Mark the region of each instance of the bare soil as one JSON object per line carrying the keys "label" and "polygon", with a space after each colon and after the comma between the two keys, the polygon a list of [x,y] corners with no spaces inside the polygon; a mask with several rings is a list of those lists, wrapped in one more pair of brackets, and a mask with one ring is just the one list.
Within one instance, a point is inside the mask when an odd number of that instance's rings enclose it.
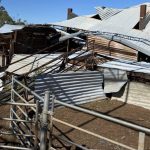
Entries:
{"label": "bare soil", "polygon": [[[112,123],[108,121],[91,116],[84,113],[78,112],[68,108],[60,108],[55,110],[55,117],[71,124],[93,132],[105,137],[109,138],[121,143],[132,147],[137,149],[138,143],[138,136],[139,136],[138,132],[120,125]],[[145,109],[141,107],[138,107],[133,105],[125,104],[121,102],[117,101],[111,101],[107,100],[109,101],[99,101],[88,103],[80,106],[82,107],[109,115],[119,119],[123,120],[139,125],[149,128],[150,128],[150,110]],[[55,123],[56,128],[54,130],[57,135],[67,138],[77,143],[85,146],[90,149],[107,150],[124,150],[124,149],[120,147],[105,141],[79,131],[73,129],[69,127],[62,125],[58,123]],[[146,138],[145,146],[145,150],[150,150],[150,136],[147,135]],[[58,149],[66,149],[61,143],[56,140],[54,142],[54,146]]]}
{"label": "bare soil", "polygon": [[[13,136],[11,135],[7,136],[9,135],[4,135],[0,134],[0,143],[2,143],[9,144],[9,143],[13,144],[17,143],[17,139]],[[10,116],[10,106],[6,105],[1,105],[0,108],[0,118],[9,118]],[[0,132],[7,132],[5,133],[11,132],[10,123],[9,121],[4,121],[0,120]]]}

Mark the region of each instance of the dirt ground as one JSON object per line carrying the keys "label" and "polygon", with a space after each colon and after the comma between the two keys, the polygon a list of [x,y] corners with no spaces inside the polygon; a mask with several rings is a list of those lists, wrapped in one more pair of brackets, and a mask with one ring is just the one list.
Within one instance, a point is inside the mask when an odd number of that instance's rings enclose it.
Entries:
{"label": "dirt ground", "polygon": [[[82,128],[93,132],[108,138],[122,143],[123,144],[130,146],[137,149],[138,141],[138,132],[120,125],[112,123],[108,121],[79,112],[66,108],[60,108],[55,111],[55,117],[62,120]],[[116,118],[124,120],[135,124],[144,126],[145,127],[150,128],[150,110],[135,106],[134,105],[124,104],[122,102],[116,101],[95,101],[97,102],[93,102],[86,104],[82,105],[82,107],[86,108],[112,116]],[[58,123],[55,123],[56,128],[54,129],[56,134],[60,136],[64,137],[63,134],[65,134],[66,138],[67,138],[77,143],[85,146],[90,149],[107,150],[124,150],[124,149],[118,146],[112,144],[103,140],[101,140],[92,136],[65,126]],[[145,146],[145,150],[150,150],[150,136],[147,135],[146,138]],[[62,144],[55,140],[54,142],[54,146],[58,149],[66,149],[68,148],[63,148]]]}
{"label": "dirt ground", "polygon": [[[9,143],[13,143],[11,144],[16,143],[17,143],[17,139],[13,136],[8,135],[10,136],[5,136],[1,134],[0,135],[0,144],[3,143],[7,143],[5,144]],[[7,105],[3,106],[5,105],[1,105],[0,108],[0,118],[9,118],[10,116],[9,117],[10,113],[10,106]],[[8,121],[4,121],[0,120],[0,132],[7,132],[5,133],[11,132],[10,126],[10,122]]]}
{"label": "dirt ground", "polygon": [[[87,130],[91,131],[98,134],[122,143],[137,149],[138,141],[138,132],[131,129],[126,128],[120,125],[109,122],[83,113],[75,111],[71,109],[62,107],[62,108],[55,109],[55,114],[53,115],[57,118]],[[134,105],[124,104],[122,102],[116,101],[108,101],[104,100],[106,101],[97,101],[81,105],[81,107],[87,108],[92,110],[106,114],[110,116],[140,125],[144,126],[145,127],[150,128],[150,110],[135,106]],[[54,126],[54,134],[71,140],[72,141],[82,145],[90,149],[105,150],[125,150],[125,149],[105,141],[79,131],[73,129],[63,125],[58,124],[60,123],[55,123]],[[65,143],[58,142],[58,140],[54,139],[53,142],[53,146],[58,150],[80,150],[76,148],[69,145]],[[9,106],[0,106],[0,117],[9,117]],[[10,136],[4,137],[0,134],[0,142],[12,142],[16,141],[15,138]],[[5,121],[0,121],[0,130],[3,131],[8,131],[9,129],[9,123],[3,122]],[[145,150],[150,150],[150,136],[147,135],[146,138],[145,146]]]}

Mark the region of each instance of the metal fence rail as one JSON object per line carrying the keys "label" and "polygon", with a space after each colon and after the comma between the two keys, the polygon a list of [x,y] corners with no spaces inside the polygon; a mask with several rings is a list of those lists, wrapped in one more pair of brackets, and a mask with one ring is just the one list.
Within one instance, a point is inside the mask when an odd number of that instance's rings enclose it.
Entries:
{"label": "metal fence rail", "polygon": [[[68,107],[75,110],[88,114],[95,116],[99,118],[105,119],[105,120],[122,125],[122,126],[130,128],[135,130],[139,132],[139,133],[138,150],[144,150],[145,138],[145,134],[150,134],[150,129],[131,123],[118,119],[112,117],[99,113],[86,109],[76,106],[75,106],[68,104],[62,102],[54,99],[52,102],[52,107],[54,107],[55,103],[56,103],[63,106]],[[50,110],[50,115],[53,115],[50,117],[51,119],[51,121],[57,122],[73,128],[79,130],[83,132],[91,135],[96,137],[107,141],[116,145],[118,145],[124,148],[131,150],[137,150],[133,148],[126,145],[120,143],[113,140],[111,140],[105,137],[101,136],[97,134],[84,129],[80,128],[69,123],[65,122],[53,117],[53,116],[54,111],[53,113],[54,108],[52,108],[51,112]]]}
{"label": "metal fence rail", "polygon": [[[0,120],[10,122],[10,126],[12,131],[9,133],[5,132],[1,132],[1,134],[6,135],[13,135],[18,139],[20,147],[5,145],[0,145],[0,148],[24,150],[29,149],[29,150],[34,148],[35,150],[38,149],[38,133],[37,135],[38,129],[38,119],[39,109],[39,105],[38,100],[36,103],[32,102],[32,103],[28,101],[24,95],[17,89],[18,86],[24,88],[25,93],[28,90],[23,87],[21,83],[22,82],[16,82],[19,80],[17,80],[13,77],[12,77],[11,96],[11,102],[4,102],[0,104],[5,105],[9,105],[11,106],[10,111],[10,118],[0,118]],[[33,118],[32,119],[30,115],[29,117],[29,112],[32,110],[34,114],[35,112],[35,117]],[[30,91],[29,89],[28,93]],[[32,125],[32,130],[31,128]]]}

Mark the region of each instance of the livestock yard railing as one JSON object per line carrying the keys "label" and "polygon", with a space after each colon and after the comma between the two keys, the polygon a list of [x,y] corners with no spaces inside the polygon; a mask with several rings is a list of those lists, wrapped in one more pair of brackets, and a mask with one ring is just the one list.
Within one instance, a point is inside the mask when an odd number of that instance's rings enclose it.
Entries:
{"label": "livestock yard railing", "polygon": [[[55,99],[55,96],[48,91],[45,92],[45,98],[41,97],[32,90],[19,81],[13,77],[12,77],[11,100],[11,102],[7,103],[5,103],[11,105],[10,116],[10,118],[0,118],[6,121],[10,121],[10,123],[12,130],[12,134],[15,135],[20,143],[21,147],[15,147],[3,145],[0,145],[1,148],[14,149],[41,149],[39,150],[53,149],[53,137],[57,137],[60,141],[63,141],[80,148],[80,149],[87,150],[87,148],[67,139],[58,136],[54,134],[53,129],[54,123],[56,122],[62,124],[90,135],[95,137],[101,139],[129,150],[134,150],[136,149],[124,144],[123,144],[107,138],[103,136],[99,135],[95,133],[63,121],[54,117],[55,108],[55,104],[66,107],[100,118],[114,123],[119,124],[125,127],[130,128],[138,132],[139,132],[138,150],[144,150],[145,134],[149,135],[150,133],[150,129],[137,125],[118,119],[90,110],[62,102]],[[17,86],[21,87],[24,89],[25,93],[19,93],[17,90]],[[38,100],[40,100],[40,105],[38,101]],[[35,99],[39,99],[37,100],[35,102]]]}
{"label": "livestock yard railing", "polygon": [[[33,95],[36,96],[28,89],[24,88],[25,87],[13,77],[12,78],[11,97],[11,101],[9,102],[5,102],[1,105],[10,105],[10,118],[0,118],[1,120],[10,122],[10,127],[11,131],[10,133],[6,132],[1,132],[2,135],[13,135],[17,140],[16,144],[14,145],[19,145],[18,147],[16,146],[9,145],[0,145],[0,148],[9,149],[27,150],[34,149],[38,149],[38,142],[39,144],[38,137],[38,121],[39,107],[39,103],[38,101],[34,102],[33,99]],[[21,92],[17,88],[18,86],[22,88]],[[12,141],[12,143],[15,143],[15,142]],[[34,116],[34,117],[32,116],[33,114]],[[27,94],[28,91],[28,96]],[[30,98],[28,97],[31,96]]]}
{"label": "livestock yard railing", "polygon": [[[139,133],[138,150],[144,150],[145,136],[147,133],[149,136],[150,132],[150,129],[137,125],[131,123],[118,119],[105,115],[101,113],[99,113],[86,109],[76,106],[59,101],[54,98],[52,101],[52,107],[50,113],[50,120],[54,122],[58,122],[59,123],[70,127],[83,132],[95,137],[98,138],[105,140],[111,143],[127,149],[132,150],[137,150],[133,148],[115,141],[102,136],[97,134],[81,128],[71,124],[63,121],[54,117],[53,118],[54,111],[54,107],[55,103],[56,103],[63,106],[79,111],[96,117],[101,118],[108,121],[122,125],[122,126],[130,128],[135,130],[139,132]],[[86,149],[85,147],[84,149]]]}

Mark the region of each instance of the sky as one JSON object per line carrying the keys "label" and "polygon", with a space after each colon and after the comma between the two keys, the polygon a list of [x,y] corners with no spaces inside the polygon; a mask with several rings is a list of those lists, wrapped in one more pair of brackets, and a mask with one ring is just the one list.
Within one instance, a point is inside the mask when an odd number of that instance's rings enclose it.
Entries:
{"label": "sky", "polygon": [[115,8],[126,8],[135,5],[147,2],[148,1],[142,0],[2,0],[2,4],[8,12],[11,17],[16,20],[20,18],[20,19],[25,20],[29,23],[38,23],[42,24],[60,21],[66,20],[67,16],[67,9],[69,8],[73,8],[73,10],[76,14],[81,15],[87,15],[96,13],[95,8],[93,7],[99,6],[103,6]]}

